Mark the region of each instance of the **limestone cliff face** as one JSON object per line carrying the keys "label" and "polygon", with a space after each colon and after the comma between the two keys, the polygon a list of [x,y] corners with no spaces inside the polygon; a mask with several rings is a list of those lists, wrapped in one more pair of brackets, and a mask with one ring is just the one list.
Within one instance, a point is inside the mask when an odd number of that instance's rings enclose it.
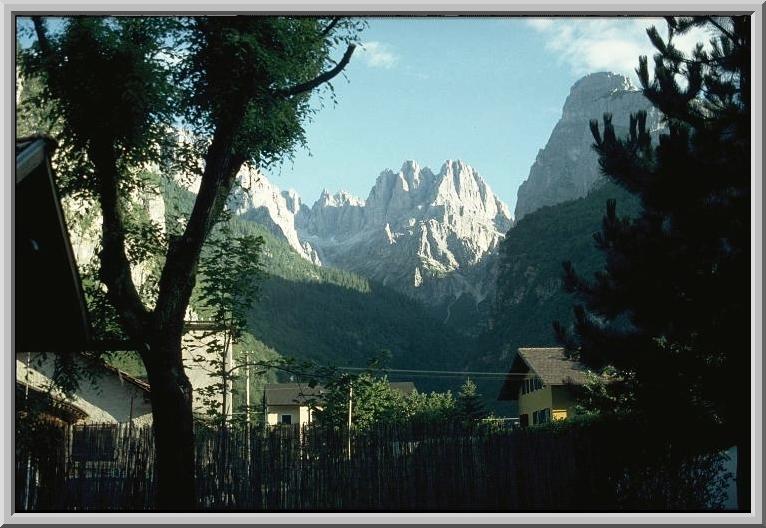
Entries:
{"label": "limestone cliff face", "polygon": [[321,264],[318,255],[311,245],[300,241],[295,228],[295,222],[302,214],[306,214],[308,208],[301,201],[301,199],[294,190],[282,191],[275,186],[264,176],[254,170],[243,169],[238,176],[239,185],[235,189],[229,201],[229,205],[233,212],[267,227],[274,235],[288,242],[293,249],[304,258],[316,264]]}
{"label": "limestone cliff face", "polygon": [[466,293],[479,303],[493,286],[491,276],[476,272],[482,261],[496,250],[498,243],[513,223],[506,205],[496,197],[477,171],[464,162],[447,160],[437,174],[413,161],[406,161],[399,171],[385,170],[379,175],[366,200],[341,192],[332,194],[325,190],[309,210],[295,194],[288,199],[262,176],[259,182],[260,187],[251,187],[251,195],[240,198],[237,213],[271,227],[308,260],[358,273],[433,305],[449,303]]}
{"label": "limestone cliff face", "polygon": [[[76,262],[81,269],[91,264],[98,264],[98,252],[100,248],[101,238],[102,219],[97,202],[92,202],[84,204],[66,196],[62,201],[62,208],[66,217],[70,240]],[[147,219],[164,231],[165,227],[165,202],[159,191],[141,195],[134,193],[130,196],[132,206],[145,212]],[[149,262],[142,262],[131,266],[131,276],[141,294],[150,272]]]}
{"label": "limestone cliff face", "polygon": [[589,127],[589,120],[596,119],[601,120],[604,113],[612,113],[617,136],[626,136],[630,114],[644,109],[647,113],[647,125],[650,130],[656,132],[662,128],[661,115],[625,76],[613,73],[601,72],[585,76],[574,84],[564,104],[561,118],[553,130],[545,147],[540,150],[526,180],[519,188],[515,216],[517,221],[527,214],[544,206],[552,205],[584,196],[602,180],[596,155],[592,148],[593,140]]}

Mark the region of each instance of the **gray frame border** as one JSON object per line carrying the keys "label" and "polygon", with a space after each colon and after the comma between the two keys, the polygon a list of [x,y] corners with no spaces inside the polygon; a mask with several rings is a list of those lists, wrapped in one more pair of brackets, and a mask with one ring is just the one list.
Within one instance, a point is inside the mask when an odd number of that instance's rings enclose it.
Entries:
{"label": "gray frame border", "polygon": [[648,16],[710,12],[752,14],[753,47],[752,66],[753,75],[752,136],[757,142],[752,150],[752,174],[753,206],[751,211],[752,281],[751,310],[751,361],[753,470],[752,475],[753,509],[751,514],[733,513],[662,514],[658,513],[281,513],[170,513],[56,514],[34,513],[13,514],[13,438],[12,411],[14,382],[8,377],[14,370],[12,333],[13,315],[13,205],[12,178],[6,177],[0,191],[2,258],[2,275],[0,282],[3,318],[1,327],[3,348],[2,406],[3,426],[0,438],[3,524],[182,523],[186,524],[315,523],[320,524],[375,523],[501,524],[510,523],[537,524],[567,523],[576,524],[763,524],[763,380],[762,341],[763,303],[762,256],[764,191],[762,182],[763,166],[763,143],[763,4],[751,1],[731,3],[685,0],[670,4],[657,0],[640,3],[622,3],[617,6],[608,0],[591,0],[585,4],[570,0],[547,3],[493,0],[472,4],[454,0],[421,0],[416,4],[406,4],[398,0],[361,4],[352,0],[287,0],[283,3],[234,1],[218,4],[203,0],[165,0],[161,3],[139,0],[105,4],[96,0],[84,0],[68,3],[64,0],[0,0],[4,38],[0,39],[0,53],[3,57],[2,112],[4,125],[1,131],[3,168],[6,175],[13,174],[11,141],[15,130],[14,99],[15,87],[9,81],[13,71],[15,38],[14,15],[36,12],[106,14],[245,13],[279,14],[296,13],[310,14],[327,13],[367,16],[403,14],[407,16],[438,15],[476,15]]}

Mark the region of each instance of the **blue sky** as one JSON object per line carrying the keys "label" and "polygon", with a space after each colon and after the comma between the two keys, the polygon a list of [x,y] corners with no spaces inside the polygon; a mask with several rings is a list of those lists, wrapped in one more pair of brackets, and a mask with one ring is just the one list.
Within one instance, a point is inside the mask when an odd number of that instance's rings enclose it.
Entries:
{"label": "blue sky", "polygon": [[[628,75],[634,81],[638,55],[654,53],[644,30],[652,24],[663,30],[666,24],[660,19],[619,17],[607,18],[525,18],[383,17],[369,19],[369,27],[360,35],[364,47],[356,51],[343,77],[334,81],[338,105],[326,102],[306,128],[308,149],[299,149],[292,160],[266,170],[267,176],[282,189],[295,189],[310,206],[325,188],[332,192],[344,190],[365,199],[378,174],[385,169],[399,169],[405,160],[415,160],[437,172],[446,159],[461,159],[473,166],[513,212],[519,185],[524,181],[539,149],[543,147],[560,115],[571,85],[583,75],[598,71],[612,71]],[[690,49],[693,43],[707,38],[694,32],[677,43],[681,49]]]}
{"label": "blue sky", "polygon": [[462,159],[474,167],[513,212],[518,186],[527,176],[538,150],[544,146],[559,116],[572,83],[589,72],[609,70],[632,75],[640,54],[653,53],[644,29],[653,24],[664,28],[663,20],[618,18],[604,19],[444,18],[372,18],[362,36],[366,49],[356,53],[346,71],[348,80],[335,81],[338,105],[326,104],[307,127],[308,150],[297,151],[295,159],[267,172],[268,177],[282,189],[294,188],[310,206],[325,187],[331,192],[345,190],[365,199],[378,174],[385,169],[399,169],[404,160],[412,159],[437,171],[446,159]]}

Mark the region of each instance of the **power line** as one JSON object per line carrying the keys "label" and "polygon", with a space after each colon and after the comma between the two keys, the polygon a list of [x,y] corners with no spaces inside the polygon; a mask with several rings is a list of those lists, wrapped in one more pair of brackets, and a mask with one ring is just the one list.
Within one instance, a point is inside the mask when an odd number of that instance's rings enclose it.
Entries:
{"label": "power line", "polygon": [[531,373],[501,372],[469,371],[426,370],[418,369],[402,369],[384,368],[372,369],[368,367],[335,367],[339,370],[354,371],[370,371],[387,374],[391,373],[396,374],[404,374],[421,377],[434,377],[439,378],[462,377],[472,376],[473,377],[480,377],[483,379],[493,379],[524,378],[529,377]]}
{"label": "power line", "polygon": [[356,370],[360,371],[369,370],[377,370],[383,372],[389,372],[415,374],[455,375],[462,376],[499,376],[504,378],[510,376],[527,376],[527,373],[492,372],[468,371],[451,371],[429,370],[405,369],[388,369],[390,368],[373,369],[357,367],[338,367],[338,369],[345,370]]}

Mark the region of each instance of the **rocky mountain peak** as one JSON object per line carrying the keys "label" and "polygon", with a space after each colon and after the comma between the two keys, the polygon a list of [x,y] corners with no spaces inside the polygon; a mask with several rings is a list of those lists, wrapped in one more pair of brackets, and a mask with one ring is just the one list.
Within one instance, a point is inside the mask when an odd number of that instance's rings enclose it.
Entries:
{"label": "rocky mountain peak", "polygon": [[456,199],[460,201],[475,204],[477,200],[482,201],[486,200],[487,194],[487,188],[485,183],[471,166],[459,160],[453,161],[448,159],[442,166],[439,176],[440,181],[440,189],[452,194],[446,196],[440,193],[440,198]]}
{"label": "rocky mountain peak", "polygon": [[380,172],[365,202],[341,193],[335,195],[323,194],[311,210],[311,218],[297,225],[300,237],[316,248],[323,263],[356,272],[389,285],[432,304],[447,302],[467,293],[479,302],[489,285],[471,271],[487,256],[495,251],[498,243],[512,223],[508,208],[492,191],[476,170],[463,160],[445,160],[437,174],[413,160],[405,161],[399,170],[388,169]]}
{"label": "rocky mountain peak", "polygon": [[318,199],[311,208],[314,209],[324,207],[342,207],[347,205],[354,206],[364,206],[364,200],[354,196],[346,191],[342,190],[334,194],[330,194],[325,188]]}
{"label": "rocky mountain peak", "polygon": [[286,206],[289,211],[294,214],[298,214],[305,206],[302,202],[301,198],[295,190],[289,189],[290,190],[280,192],[282,197],[285,201]]}
{"label": "rocky mountain peak", "polygon": [[545,147],[540,150],[530,170],[528,178],[519,188],[515,216],[517,221],[527,214],[546,205],[552,205],[584,196],[592,189],[603,182],[599,168],[596,153],[592,150],[593,139],[589,127],[590,119],[601,120],[604,113],[612,113],[616,133],[620,136],[626,135],[630,115],[640,110],[647,111],[647,127],[655,133],[662,128],[661,115],[632,83],[623,75],[607,72],[599,72],[584,76],[574,84],[563,106],[561,118],[554,128]]}
{"label": "rocky mountain peak", "polygon": [[586,75],[575,82],[570,89],[570,93],[568,100],[575,100],[581,98],[595,98],[604,96],[604,94],[609,94],[620,91],[637,91],[637,89],[630,80],[629,78],[623,75],[611,72],[604,71],[602,72],[597,72]]}
{"label": "rocky mountain peak", "polygon": [[437,174],[413,160],[403,162],[400,170],[385,169],[378,176],[365,201],[343,190],[334,194],[325,188],[309,210],[294,191],[280,192],[263,178],[262,185],[239,211],[282,235],[297,252],[315,262],[356,272],[391,286],[431,304],[450,302],[467,293],[479,302],[491,286],[491,278],[475,271],[476,267],[494,251],[512,222],[507,206],[497,197],[475,169],[462,160],[446,160]]}

